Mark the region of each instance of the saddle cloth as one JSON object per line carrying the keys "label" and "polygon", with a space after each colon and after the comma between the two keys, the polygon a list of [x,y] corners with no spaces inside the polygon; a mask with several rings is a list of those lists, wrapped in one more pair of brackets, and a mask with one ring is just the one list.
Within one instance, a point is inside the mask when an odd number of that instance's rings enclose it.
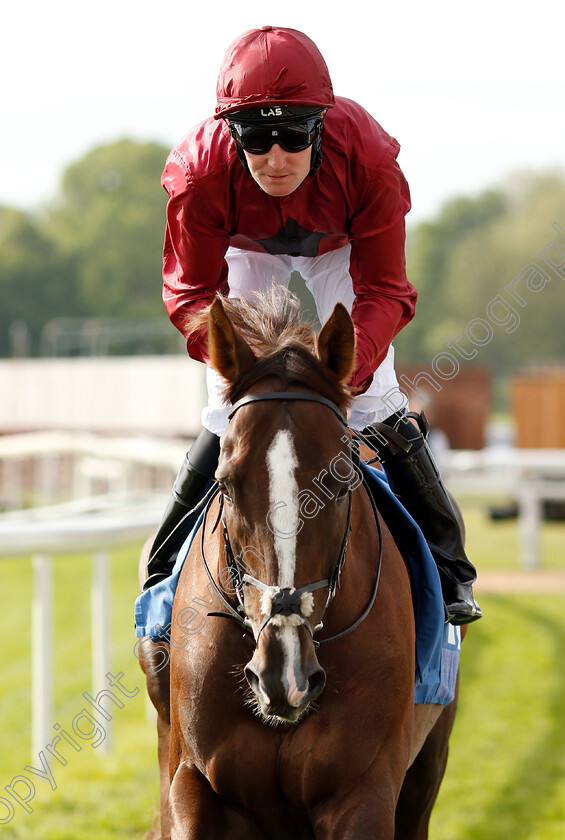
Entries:
{"label": "saddle cloth", "polygon": [[[446,623],[440,581],[437,568],[422,532],[391,491],[383,472],[361,463],[361,469],[379,510],[399,548],[408,562],[413,584],[416,638],[415,702],[449,704],[454,698],[461,643],[460,628]],[[205,613],[218,609],[218,603],[194,596],[190,606],[192,613],[183,610],[183,637],[175,639],[175,631],[170,632],[173,602],[180,573],[192,541],[203,518],[202,514],[179,552],[172,575],[139,595],[135,603],[136,637],[150,636],[153,641],[167,639],[172,644],[186,644],[186,636],[200,632],[208,619]],[[209,587],[207,595],[212,595]]]}

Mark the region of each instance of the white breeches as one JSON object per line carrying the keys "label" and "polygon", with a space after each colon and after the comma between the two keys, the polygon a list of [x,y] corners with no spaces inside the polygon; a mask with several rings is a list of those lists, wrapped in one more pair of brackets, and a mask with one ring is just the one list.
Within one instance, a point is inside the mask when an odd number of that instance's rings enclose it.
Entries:
{"label": "white breeches", "polygon": [[[349,272],[350,256],[350,244],[318,257],[313,258],[253,252],[230,248],[225,256],[228,266],[229,297],[247,297],[252,291],[268,291],[273,284],[288,287],[292,271],[299,271],[314,299],[319,320],[323,324],[330,316],[336,303],[341,301],[351,313],[354,300],[352,280]],[[404,406],[399,404],[402,399],[394,369],[394,350],[391,344],[386,357],[374,374],[372,385],[365,393],[354,398],[349,419],[350,428],[361,430],[370,423],[382,421]],[[208,404],[202,413],[202,425],[214,434],[222,435],[227,425],[228,408],[221,397],[226,383],[212,368],[207,369]]]}

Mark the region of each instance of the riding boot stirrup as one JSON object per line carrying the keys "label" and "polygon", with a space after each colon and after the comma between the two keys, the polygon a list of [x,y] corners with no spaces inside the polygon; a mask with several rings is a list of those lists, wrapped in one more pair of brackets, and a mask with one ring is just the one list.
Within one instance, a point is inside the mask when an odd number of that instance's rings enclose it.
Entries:
{"label": "riding boot stirrup", "polygon": [[[396,419],[395,431],[402,434],[409,445],[408,451],[395,443],[394,448],[387,443],[384,447],[379,436],[378,455],[384,467],[391,489],[420,527],[438,568],[448,619],[455,625],[465,624],[481,618],[482,612],[473,595],[472,586],[476,579],[476,570],[467,557],[464,548],[461,527],[449,495],[443,483],[438,469],[426,440],[429,427],[423,414],[410,414]],[[371,441],[372,426],[362,432],[362,437]],[[418,428],[406,418],[412,417],[418,421]]]}

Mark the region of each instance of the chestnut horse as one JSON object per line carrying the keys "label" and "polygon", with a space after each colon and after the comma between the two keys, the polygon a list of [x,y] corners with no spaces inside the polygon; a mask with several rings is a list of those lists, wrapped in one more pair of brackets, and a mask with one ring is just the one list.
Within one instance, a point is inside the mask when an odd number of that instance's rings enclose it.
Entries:
{"label": "chestnut horse", "polygon": [[[162,664],[168,656],[168,645],[144,640],[142,662],[152,699],[158,711],[162,837],[179,840],[426,840],[430,814],[443,776],[456,703],[414,705],[415,633],[410,576],[405,562],[355,471],[344,417],[351,401],[346,386],[355,362],[354,326],[346,309],[339,303],[317,337],[264,301],[260,307],[217,299],[207,313],[210,364],[227,380],[226,396],[232,406],[216,475],[218,487],[182,569],[176,593],[171,627],[170,670]],[[197,594],[209,607],[196,629],[187,608]],[[193,631],[174,640],[175,630],[191,623]]]}

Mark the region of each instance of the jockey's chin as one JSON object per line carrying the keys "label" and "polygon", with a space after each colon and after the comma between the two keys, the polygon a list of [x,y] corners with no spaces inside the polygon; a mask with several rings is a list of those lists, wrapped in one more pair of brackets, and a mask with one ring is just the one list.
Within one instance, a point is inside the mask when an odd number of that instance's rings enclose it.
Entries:
{"label": "jockey's chin", "polygon": [[308,175],[311,165],[312,147],[296,152],[288,152],[275,143],[266,154],[256,154],[245,152],[246,160],[252,177],[264,192],[275,197],[281,197],[288,196],[296,190]]}

